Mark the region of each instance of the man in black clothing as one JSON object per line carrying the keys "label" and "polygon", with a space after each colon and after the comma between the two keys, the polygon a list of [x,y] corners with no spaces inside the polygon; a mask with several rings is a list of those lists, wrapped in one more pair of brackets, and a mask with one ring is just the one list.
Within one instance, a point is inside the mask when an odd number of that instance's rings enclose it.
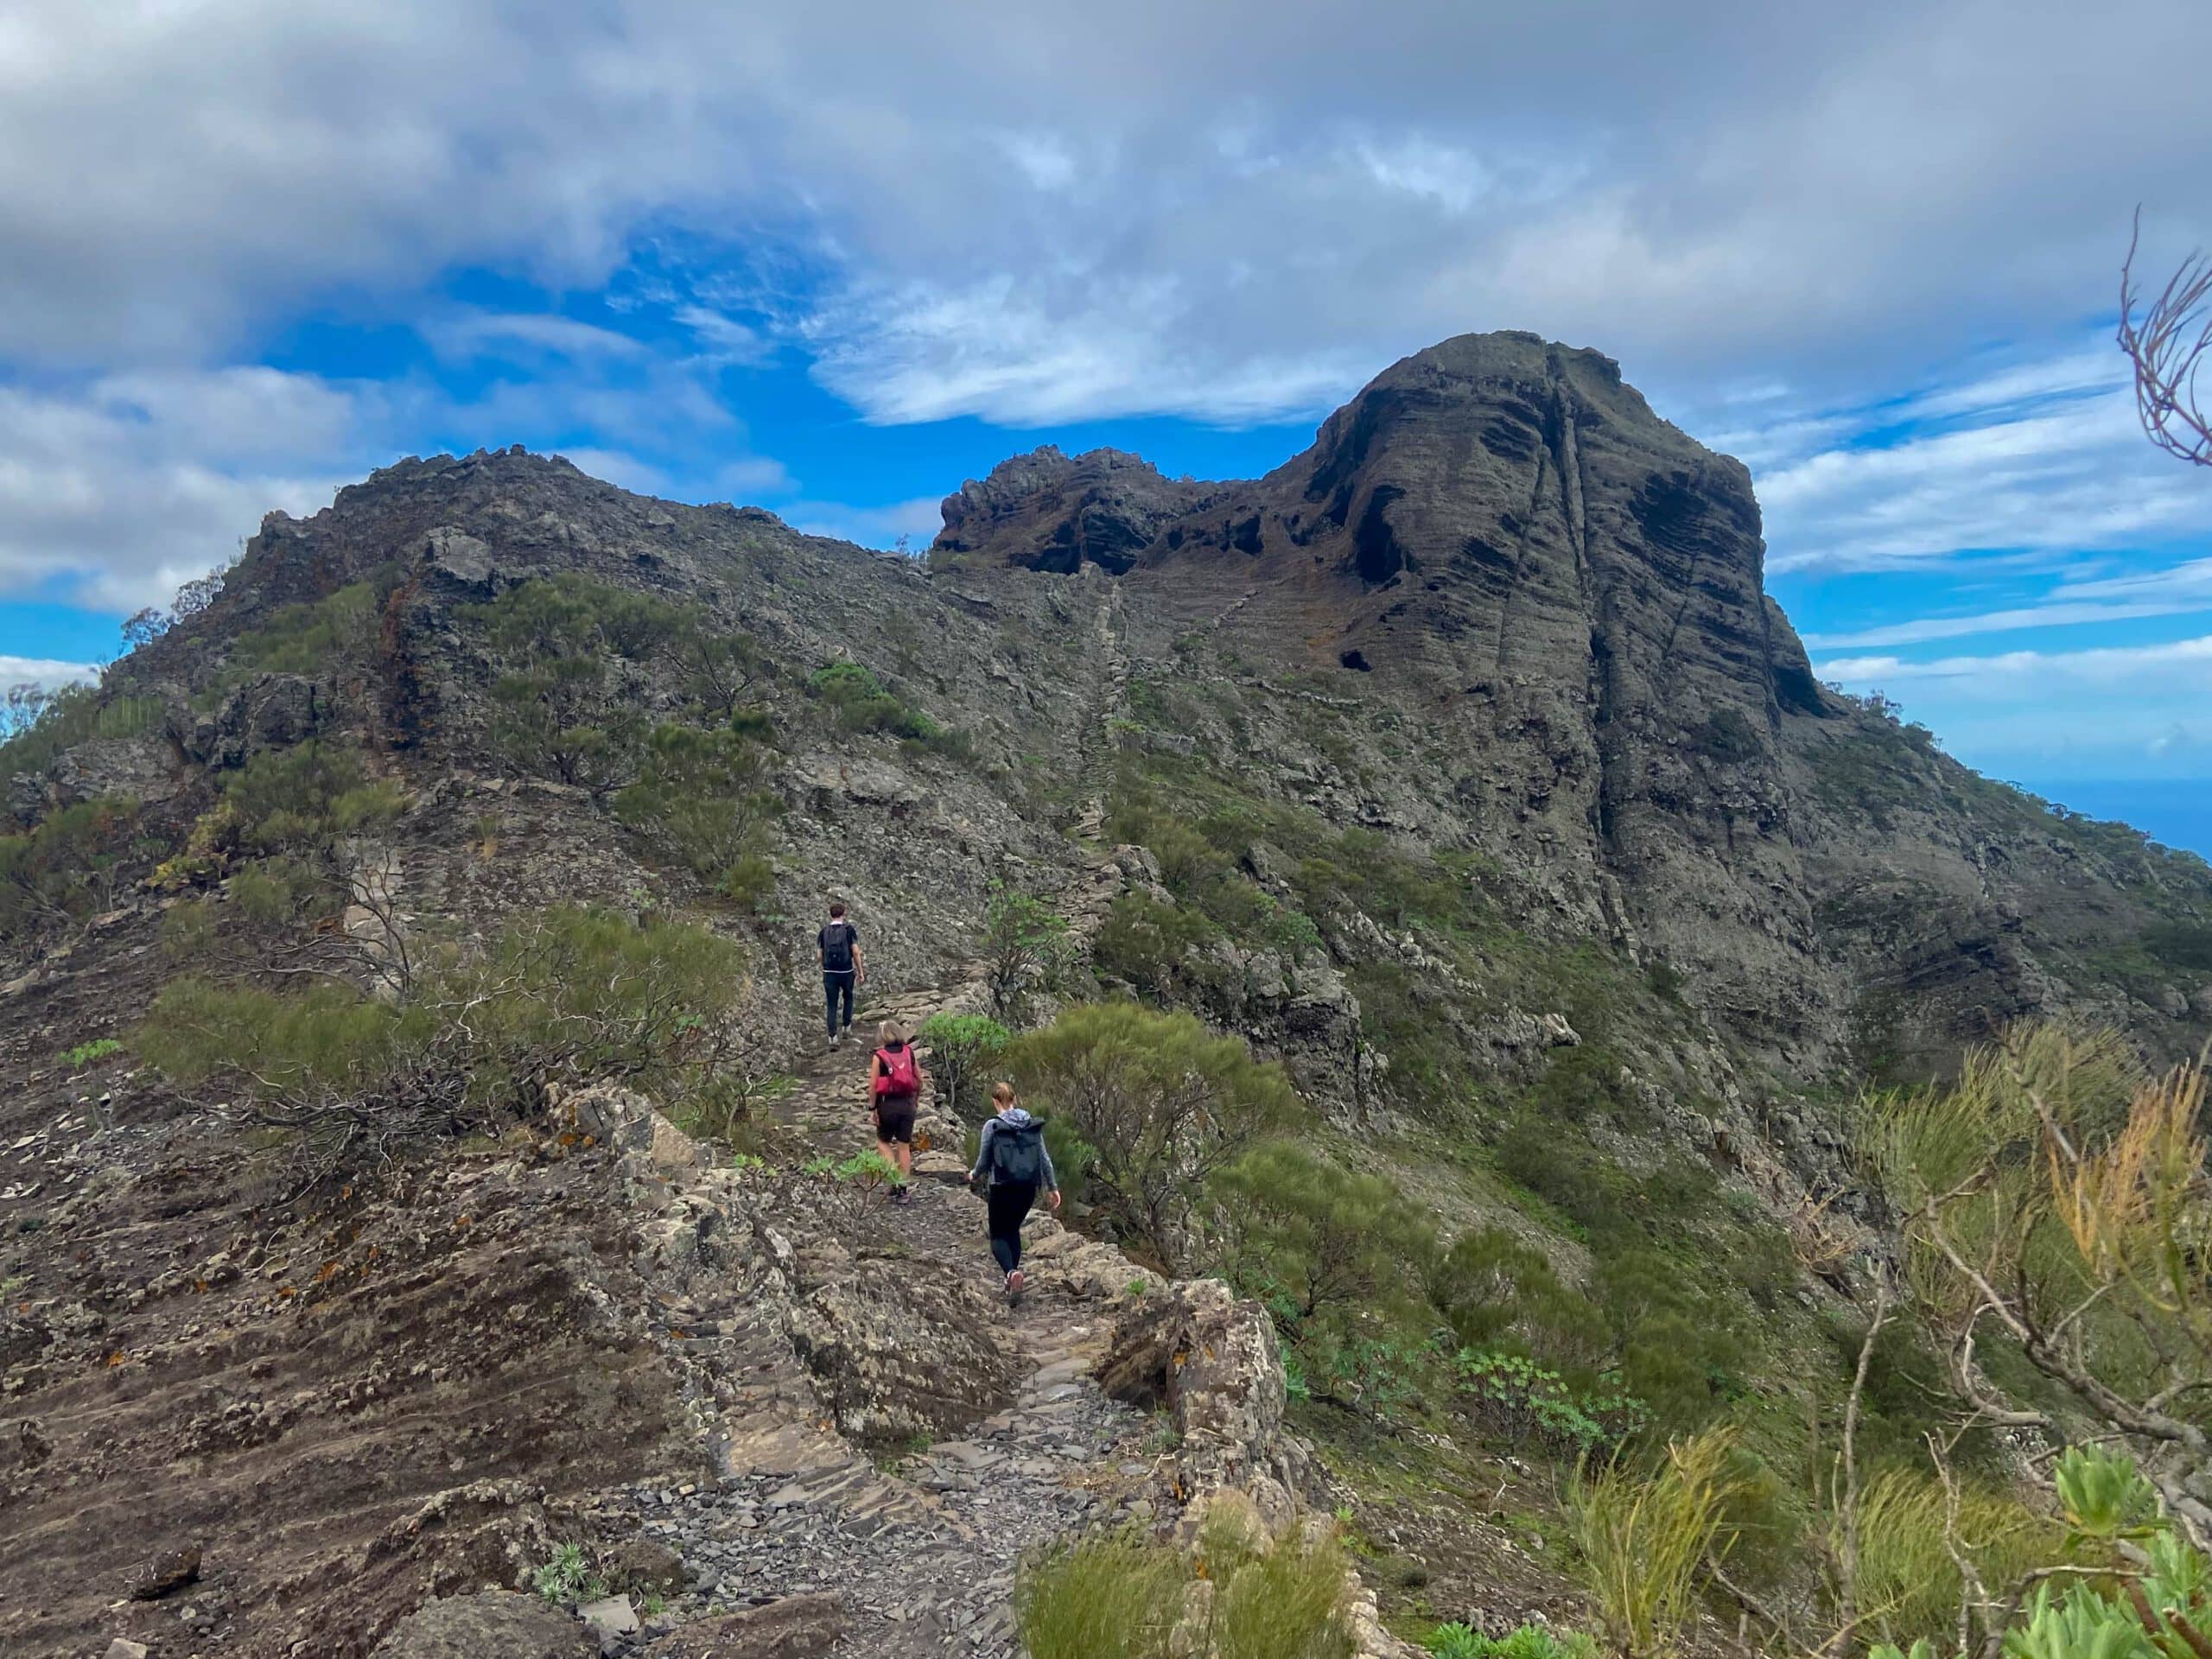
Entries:
{"label": "man in black clothing", "polygon": [[856,929],[846,918],[846,906],[842,901],[830,904],[828,921],[817,935],[817,953],[823,976],[829,1044],[835,1048],[842,1033],[851,1027],[855,987],[865,978],[865,966]]}

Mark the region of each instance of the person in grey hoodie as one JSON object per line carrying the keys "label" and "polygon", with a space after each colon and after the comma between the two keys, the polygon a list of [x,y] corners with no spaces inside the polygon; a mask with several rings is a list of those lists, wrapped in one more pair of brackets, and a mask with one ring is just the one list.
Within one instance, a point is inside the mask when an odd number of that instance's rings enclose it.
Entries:
{"label": "person in grey hoodie", "polygon": [[988,1181],[986,1197],[990,1249],[1003,1274],[1008,1300],[1018,1301],[1023,1291],[1020,1226],[1041,1190],[1053,1211],[1059,1209],[1061,1198],[1051,1159],[1044,1143],[1044,1125],[1020,1105],[1013,1084],[1001,1081],[992,1090],[996,1115],[982,1127],[976,1162],[969,1178],[971,1185]]}

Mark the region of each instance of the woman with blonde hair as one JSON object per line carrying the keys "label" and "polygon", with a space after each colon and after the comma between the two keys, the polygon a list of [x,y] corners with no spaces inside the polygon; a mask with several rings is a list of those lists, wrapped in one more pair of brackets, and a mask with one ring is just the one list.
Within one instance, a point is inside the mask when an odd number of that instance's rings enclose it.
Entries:
{"label": "woman with blonde hair", "polygon": [[896,1021],[886,1020],[879,1027],[879,1046],[872,1056],[869,1084],[872,1116],[880,1154],[897,1172],[893,1201],[903,1203],[910,1199],[914,1123],[919,1096],[925,1079],[915,1049],[902,1028]]}
{"label": "woman with blonde hair", "polygon": [[991,1091],[996,1114],[982,1128],[976,1163],[969,1176],[970,1185],[988,1179],[986,1192],[988,1236],[993,1255],[1003,1274],[1008,1301],[1018,1303],[1023,1292],[1021,1225],[1041,1189],[1052,1210],[1058,1211],[1062,1198],[1044,1136],[1044,1124],[1020,1106],[1013,1084],[1001,1080]]}

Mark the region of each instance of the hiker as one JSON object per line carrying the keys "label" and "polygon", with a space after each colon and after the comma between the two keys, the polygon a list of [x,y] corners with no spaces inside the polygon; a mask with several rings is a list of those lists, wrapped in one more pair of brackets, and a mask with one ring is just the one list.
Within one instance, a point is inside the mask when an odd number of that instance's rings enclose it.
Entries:
{"label": "hiker", "polygon": [[915,1047],[898,1024],[887,1020],[879,1027],[879,1046],[872,1057],[869,1090],[879,1154],[899,1172],[893,1194],[894,1203],[910,1199],[915,1115],[925,1078]]}
{"label": "hiker", "polygon": [[1020,1226],[1041,1189],[1052,1210],[1059,1209],[1062,1196],[1044,1139],[1044,1124],[1020,1106],[1011,1082],[996,1083],[991,1095],[997,1113],[982,1128],[976,1164],[969,1177],[971,1185],[987,1179],[988,1231],[992,1252],[1005,1276],[1005,1287],[1009,1301],[1019,1302],[1023,1288]]}
{"label": "hiker", "polygon": [[847,918],[847,906],[841,901],[833,901],[829,906],[829,920],[817,934],[817,953],[824,985],[829,1046],[834,1049],[852,1023],[855,990],[865,976],[865,966],[856,929]]}

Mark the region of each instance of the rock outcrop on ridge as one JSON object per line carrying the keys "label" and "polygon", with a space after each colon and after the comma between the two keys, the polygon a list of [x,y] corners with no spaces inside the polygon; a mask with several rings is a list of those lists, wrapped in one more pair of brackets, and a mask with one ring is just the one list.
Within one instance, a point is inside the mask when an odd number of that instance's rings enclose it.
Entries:
{"label": "rock outcrop on ridge", "polygon": [[[2130,1025],[2154,1052],[2191,1053],[2212,1031],[2199,1004],[2212,971],[2212,884],[2201,861],[2158,855],[2136,836],[2074,823],[1948,761],[1910,728],[1817,683],[1801,641],[1763,587],[1760,517],[1747,470],[1656,417],[1608,358],[1518,333],[1451,340],[1392,365],[1323,424],[1312,448],[1258,481],[1209,485],[1191,502],[1125,457],[1022,457],[950,499],[940,543],[965,575],[980,556],[1034,567],[1090,514],[1113,523],[1133,652],[1159,684],[1240,685],[1254,695],[1202,717],[1201,741],[1236,749],[1242,765],[1344,819],[1493,858],[1519,889],[1522,912],[1690,976],[1699,1005],[1785,1071],[1802,1075],[1855,1051],[1912,1070],[2025,1014],[2070,1011]],[[2159,943],[2116,985],[2102,957],[2145,936]],[[1336,755],[1317,752],[1313,728],[1332,700],[1340,706]]]}

